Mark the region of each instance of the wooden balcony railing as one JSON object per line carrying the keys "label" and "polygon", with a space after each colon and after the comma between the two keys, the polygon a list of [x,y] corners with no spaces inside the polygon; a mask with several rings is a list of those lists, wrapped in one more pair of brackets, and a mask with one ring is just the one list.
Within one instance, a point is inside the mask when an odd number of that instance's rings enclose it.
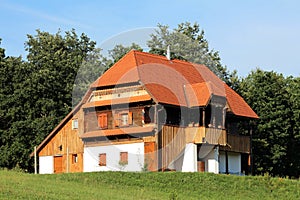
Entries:
{"label": "wooden balcony railing", "polygon": [[228,134],[227,137],[227,143],[226,148],[231,151],[245,153],[250,153],[250,136],[238,135]]}
{"label": "wooden balcony railing", "polygon": [[201,144],[206,143],[206,144],[219,145],[221,149],[231,151],[243,153],[250,153],[250,137],[248,136],[237,135],[227,134],[226,130],[220,129],[200,127],[185,127],[167,126],[163,126],[161,132],[161,147],[160,145],[162,156],[162,168],[168,168],[169,164],[178,158],[184,149],[187,143]]}
{"label": "wooden balcony railing", "polygon": [[226,145],[226,131],[221,129],[210,128],[200,127],[187,127],[186,129],[185,127],[186,141],[187,143],[192,142],[197,144],[204,143],[213,144],[217,145],[218,144],[222,145]]}
{"label": "wooden balcony railing", "polygon": [[[181,151],[184,146],[184,144],[188,143],[203,144],[203,143],[222,146],[222,149],[230,151],[245,153],[250,153],[250,136],[239,135],[227,134],[226,130],[222,129],[211,128],[201,127],[182,127],[164,126],[163,130],[164,140],[166,144],[162,146],[167,145],[171,140],[178,149],[175,151],[177,152]],[[185,143],[184,141],[185,138]]]}

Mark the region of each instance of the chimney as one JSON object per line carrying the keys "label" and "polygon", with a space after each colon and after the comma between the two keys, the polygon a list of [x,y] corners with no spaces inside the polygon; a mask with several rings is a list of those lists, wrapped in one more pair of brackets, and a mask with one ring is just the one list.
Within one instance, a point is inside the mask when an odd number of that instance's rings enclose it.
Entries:
{"label": "chimney", "polygon": [[167,49],[166,58],[169,60],[171,60],[170,50],[170,46],[168,44]]}

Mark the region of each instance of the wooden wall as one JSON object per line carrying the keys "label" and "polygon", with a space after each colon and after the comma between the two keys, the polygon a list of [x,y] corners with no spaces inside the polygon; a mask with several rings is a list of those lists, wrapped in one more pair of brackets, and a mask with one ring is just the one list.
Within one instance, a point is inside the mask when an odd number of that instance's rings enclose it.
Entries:
{"label": "wooden wall", "polygon": [[161,132],[162,136],[161,141],[162,161],[162,170],[167,169],[169,164],[177,158],[184,149],[186,144],[186,139],[185,135],[184,128],[177,127],[173,126],[163,126]]}
{"label": "wooden wall", "polygon": [[[79,129],[72,130],[72,119],[70,119],[58,132],[41,150],[39,153],[39,156],[62,156],[62,168],[63,172],[82,172],[83,170],[83,143],[81,139],[79,137],[79,132],[80,126],[83,126],[82,121],[78,120],[78,125]],[[78,163],[73,163],[72,160],[72,156],[73,154],[77,154]],[[73,119],[77,119],[80,118],[80,112],[77,112],[75,116],[73,116]]]}

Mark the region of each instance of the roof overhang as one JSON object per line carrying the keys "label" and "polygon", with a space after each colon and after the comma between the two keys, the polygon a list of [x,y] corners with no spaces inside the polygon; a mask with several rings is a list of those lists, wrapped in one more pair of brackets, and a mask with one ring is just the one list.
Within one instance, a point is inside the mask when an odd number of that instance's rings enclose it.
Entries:
{"label": "roof overhang", "polygon": [[146,133],[153,132],[154,130],[154,126],[148,126],[146,127],[127,127],[114,129],[100,130],[97,131],[87,132],[84,134],[80,136],[80,138],[85,139],[99,137],[115,136],[122,135],[129,135],[142,133]]}

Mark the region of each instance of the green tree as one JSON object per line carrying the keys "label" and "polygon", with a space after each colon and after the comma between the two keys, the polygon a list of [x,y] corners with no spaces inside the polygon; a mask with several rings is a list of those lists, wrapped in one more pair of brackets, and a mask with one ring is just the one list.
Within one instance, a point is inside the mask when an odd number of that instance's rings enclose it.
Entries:
{"label": "green tree", "polygon": [[210,50],[209,47],[208,42],[205,38],[204,31],[200,29],[200,25],[196,23],[192,24],[188,22],[178,24],[178,27],[171,31],[167,25],[158,24],[158,28],[155,34],[152,34],[150,39],[147,44],[150,49],[149,53],[153,53],[161,55],[166,55],[166,51],[169,45],[171,53],[171,58],[180,59],[199,64],[204,64],[230,86],[234,89],[237,89],[238,85],[239,85],[236,70],[232,73],[228,71],[226,67],[221,64],[221,60],[218,51]]}
{"label": "green tree", "polygon": [[[17,58],[4,56],[4,52],[1,48],[1,56],[0,77],[1,85],[0,94],[1,106],[0,119],[1,117],[0,138],[1,143],[0,150],[0,166],[9,168],[20,167],[24,169],[32,169],[30,161],[28,156],[35,145],[39,144],[71,109],[72,105],[72,94],[74,82],[77,72],[84,61],[95,48],[95,42],[91,41],[85,34],[77,35],[74,30],[66,31],[63,36],[59,30],[55,35],[37,30],[37,36],[28,35],[28,40],[25,44],[28,52],[27,58],[28,62],[23,62],[20,57]],[[83,87],[85,87],[83,83],[78,83]]]}
{"label": "green tree", "polygon": [[253,138],[253,147],[255,170],[256,173],[260,174],[268,172],[273,175],[284,176],[299,176],[299,147],[297,146],[299,143],[299,124],[296,125],[298,119],[299,109],[299,80],[291,78],[287,80],[282,74],[278,74],[275,72],[267,72],[257,69],[256,71],[252,71],[244,80],[243,78],[240,88],[243,96],[249,104],[256,112],[260,117],[255,128]]}
{"label": "green tree", "polygon": [[111,66],[119,60],[126,54],[131,50],[134,49],[134,50],[143,51],[143,50],[138,44],[134,43],[133,43],[129,46],[124,46],[120,44],[117,45],[112,49],[108,51],[109,53],[109,57],[113,58],[112,59],[112,61]]}
{"label": "green tree", "polygon": [[112,66],[113,61],[112,60],[105,57],[101,54],[101,49],[97,48],[94,49],[94,50],[90,52],[82,63],[79,69],[78,69],[76,77],[73,86],[72,101],[73,99],[73,107],[77,105],[87,91],[90,85],[99,77],[111,66]]}
{"label": "green tree", "polygon": [[27,134],[22,134],[23,129],[19,127],[26,118],[26,111],[24,108],[26,104],[26,100],[24,98],[23,88],[21,86],[22,82],[24,82],[28,73],[25,63],[21,59],[21,57],[5,57],[4,49],[1,49],[2,54],[0,60],[0,85],[1,83],[0,92],[0,167],[6,167],[11,168],[22,165],[21,163],[24,158],[28,160],[28,154],[24,153],[28,147],[29,141],[25,142],[21,140],[27,137]]}

